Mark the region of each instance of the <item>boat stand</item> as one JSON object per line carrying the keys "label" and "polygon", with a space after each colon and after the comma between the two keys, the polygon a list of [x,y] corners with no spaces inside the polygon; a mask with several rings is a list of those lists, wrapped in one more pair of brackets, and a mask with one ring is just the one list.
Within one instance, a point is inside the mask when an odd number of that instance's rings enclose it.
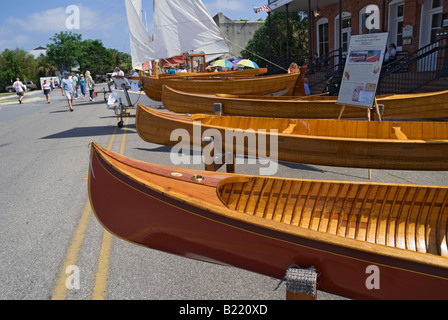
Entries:
{"label": "boat stand", "polygon": [[318,275],[314,267],[303,269],[295,265],[288,268],[285,276],[282,281],[286,281],[286,300],[317,300],[317,277]]}
{"label": "boat stand", "polygon": [[[221,167],[226,166],[226,172],[231,173],[235,173],[235,160],[236,158],[234,153],[222,153],[221,155],[215,156],[215,152],[214,141],[213,137],[204,137],[203,141],[203,145],[205,146],[202,150],[204,155],[205,169],[207,171],[218,171]],[[208,145],[210,152],[203,152]],[[231,159],[231,163],[226,163],[226,159]]]}
{"label": "boat stand", "polygon": [[[214,141],[213,137],[204,137],[203,142],[204,147],[202,149],[204,155],[205,167],[205,171],[217,171],[225,165],[226,167],[226,172],[231,173],[235,173],[235,163],[236,157],[234,153],[223,153],[220,155],[215,155],[215,150]],[[213,106],[215,115],[222,116],[223,114],[223,107],[221,103],[214,103]],[[207,146],[211,152],[208,153],[203,151]],[[231,159],[230,163],[225,162],[227,159]]]}
{"label": "boat stand", "polygon": [[[382,121],[382,117],[384,110],[384,105],[382,104],[378,104],[376,97],[374,99],[374,107],[367,108],[367,120],[371,122],[372,114],[372,110],[374,114],[374,118],[375,120],[375,116],[379,121]],[[341,120],[342,116],[343,113],[345,109],[345,105],[342,105],[338,116],[338,120]],[[368,169],[368,179],[371,180],[371,169]]]}
{"label": "boat stand", "polygon": [[130,115],[129,109],[132,107],[132,103],[130,98],[128,92],[131,88],[131,86],[126,84],[122,84],[122,87],[124,91],[127,103],[127,105],[123,104],[122,100],[123,99],[119,98],[119,105],[114,109],[115,113],[119,120],[117,124],[118,127],[123,127],[123,117],[129,117]]}

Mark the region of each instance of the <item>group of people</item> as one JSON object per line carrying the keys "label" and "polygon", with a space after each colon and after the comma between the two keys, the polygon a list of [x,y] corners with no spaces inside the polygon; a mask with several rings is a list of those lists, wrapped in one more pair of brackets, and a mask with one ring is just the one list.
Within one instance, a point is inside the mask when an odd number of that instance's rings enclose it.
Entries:
{"label": "group of people", "polygon": [[95,95],[94,97],[95,92],[94,87],[95,87],[95,83],[89,71],[85,71],[85,76],[81,74],[77,77],[74,72],[64,72],[64,78],[61,82],[61,92],[63,97],[64,95],[67,99],[70,111],[74,111],[73,106],[73,100],[77,100],[79,96],[78,92],[82,93],[84,100],[88,91],[90,101],[94,101]]}
{"label": "group of people", "polygon": [[[94,91],[95,83],[93,80],[89,71],[85,71],[85,78],[83,74],[79,74],[79,79],[74,72],[70,72],[66,71],[64,74],[64,78],[61,82],[60,86],[62,95],[66,97],[68,102],[69,110],[73,112],[73,100],[77,100],[79,96],[79,92],[83,97],[85,99],[88,92],[90,101],[94,101]],[[42,86],[42,93],[46,96],[46,100],[49,105],[50,102],[50,94],[53,89],[50,83],[46,80],[44,80]]]}

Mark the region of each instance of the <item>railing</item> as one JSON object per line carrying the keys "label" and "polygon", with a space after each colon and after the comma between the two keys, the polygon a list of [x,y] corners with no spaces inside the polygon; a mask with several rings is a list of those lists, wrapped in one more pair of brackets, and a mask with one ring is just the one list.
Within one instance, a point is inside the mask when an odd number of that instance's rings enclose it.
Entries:
{"label": "railing", "polygon": [[381,73],[377,94],[399,93],[405,93],[416,92],[420,88],[432,81],[442,77],[448,77],[448,38],[442,38],[435,42],[407,55],[402,55],[392,62],[384,64]]}
{"label": "railing", "polygon": [[335,50],[317,58],[311,60],[308,67],[307,75],[309,82],[310,87],[318,85],[324,83],[329,79],[334,76],[341,75],[345,64],[345,56],[343,55],[341,60],[339,54],[339,50]]}
{"label": "railing", "polygon": [[[448,77],[448,38],[445,37],[412,53],[399,52],[395,60],[388,63],[384,63],[382,69],[378,86],[377,94],[402,93],[408,93],[416,91],[420,88],[428,83],[441,77]],[[310,88],[317,87],[325,87],[324,92],[329,81],[332,77],[335,82],[340,81],[345,64],[345,55],[340,60],[339,50],[335,50],[316,59],[312,59],[309,63],[309,57],[301,56],[287,58],[286,56],[280,56],[273,59],[272,62],[267,64],[269,74],[274,74],[285,73],[289,66],[289,63],[294,61],[299,65],[308,64],[307,77]]]}

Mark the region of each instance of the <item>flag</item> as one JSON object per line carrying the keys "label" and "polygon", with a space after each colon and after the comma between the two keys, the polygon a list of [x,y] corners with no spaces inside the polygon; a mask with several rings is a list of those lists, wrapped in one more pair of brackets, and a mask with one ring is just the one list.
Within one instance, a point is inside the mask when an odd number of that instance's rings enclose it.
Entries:
{"label": "flag", "polygon": [[273,10],[267,5],[263,5],[261,6],[253,6],[253,8],[256,14],[257,13],[258,13],[262,11],[266,11],[270,12]]}

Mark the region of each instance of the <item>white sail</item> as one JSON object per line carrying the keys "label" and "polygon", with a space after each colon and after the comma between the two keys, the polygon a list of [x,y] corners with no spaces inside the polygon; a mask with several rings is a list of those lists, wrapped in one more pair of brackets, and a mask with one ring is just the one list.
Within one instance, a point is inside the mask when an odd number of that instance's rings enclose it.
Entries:
{"label": "white sail", "polygon": [[155,45],[154,56],[155,59],[160,59],[172,57],[186,52],[203,50],[206,54],[213,54],[230,52],[228,46],[226,45],[218,27],[208,12],[201,0],[157,0],[155,4],[154,13],[154,41]]}
{"label": "white sail", "polygon": [[137,10],[134,4],[137,0],[125,0],[129,29],[130,39],[130,43],[132,60],[132,64],[133,68],[140,69],[142,64],[149,61],[154,59],[154,44],[142,22],[141,15],[141,2],[140,4],[140,8],[137,4]]}
{"label": "white sail", "polygon": [[142,21],[142,0],[131,0],[132,4],[139,16],[140,21]]}

